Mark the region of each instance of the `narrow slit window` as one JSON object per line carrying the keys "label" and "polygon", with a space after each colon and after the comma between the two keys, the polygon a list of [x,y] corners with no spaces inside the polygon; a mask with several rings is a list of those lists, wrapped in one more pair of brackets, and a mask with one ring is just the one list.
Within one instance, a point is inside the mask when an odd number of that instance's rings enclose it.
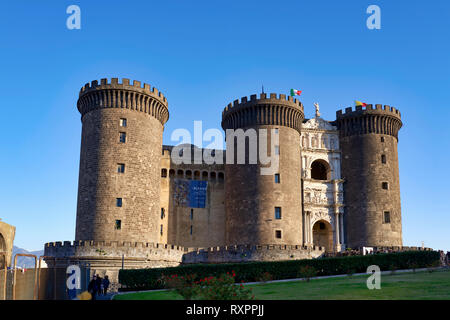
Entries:
{"label": "narrow slit window", "polygon": [[384,214],[384,223],[390,223],[391,219],[390,218],[390,213],[389,211],[385,211]]}
{"label": "narrow slit window", "polygon": [[281,219],[281,207],[275,207],[275,219]]}
{"label": "narrow slit window", "polygon": [[275,174],[275,183],[279,184],[280,182],[280,174],[276,173],[278,174]]}
{"label": "narrow slit window", "polygon": [[124,132],[120,132],[119,135],[119,142],[122,143],[126,143],[126,133]]}

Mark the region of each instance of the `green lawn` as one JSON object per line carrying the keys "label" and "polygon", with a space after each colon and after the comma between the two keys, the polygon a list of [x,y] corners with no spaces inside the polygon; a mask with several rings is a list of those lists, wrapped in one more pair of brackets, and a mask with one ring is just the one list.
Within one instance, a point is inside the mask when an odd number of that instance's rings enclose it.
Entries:
{"label": "green lawn", "polygon": [[[370,300],[373,299],[383,299],[387,300],[400,299],[450,299],[450,271],[446,270],[442,271],[409,273],[399,273],[392,275],[381,275],[381,290],[369,290],[366,285],[366,281],[369,275],[337,278],[319,279],[314,279],[309,282],[301,281],[296,281],[280,283],[272,283],[248,285],[253,291],[257,299],[264,300],[282,300],[293,299],[297,300],[320,299],[341,299],[345,300],[356,299]],[[116,295],[113,299],[120,300],[175,300],[183,298],[174,291],[160,291],[158,292],[150,292],[132,293],[120,295]]]}

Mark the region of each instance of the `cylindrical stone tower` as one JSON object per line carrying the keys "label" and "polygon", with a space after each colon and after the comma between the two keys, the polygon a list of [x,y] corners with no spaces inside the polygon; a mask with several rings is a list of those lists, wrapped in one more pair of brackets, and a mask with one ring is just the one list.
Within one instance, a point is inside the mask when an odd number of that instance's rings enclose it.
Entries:
{"label": "cylindrical stone tower", "polygon": [[81,89],[77,105],[82,119],[82,134],[78,194],[76,230],[76,240],[154,242],[158,240],[160,208],[160,164],[162,149],[162,139],[163,127],[169,117],[167,99],[156,89],[135,80],[131,86],[129,79],[123,79],[121,84],[117,78],[112,78],[110,84],[106,79],[102,79],[100,84],[96,81],[87,84]]}
{"label": "cylindrical stone tower", "polygon": [[402,246],[402,231],[398,155],[397,149],[398,139],[398,132],[402,125],[400,112],[396,109],[378,104],[373,108],[370,104],[364,109],[358,106],[354,112],[351,108],[346,108],[343,114],[341,110],[337,112],[337,123],[340,134],[341,160],[341,173],[346,182],[344,187],[345,211],[344,219],[347,247],[354,248],[365,246]]}
{"label": "cylindrical stone tower", "polygon": [[[245,97],[227,106],[222,115],[222,128],[226,130],[227,148],[227,162],[225,168],[225,179],[226,241],[228,245],[239,244],[259,245],[264,244],[302,244],[302,234],[301,167],[300,133],[302,121],[304,117],[303,105],[297,100],[282,94],[278,96],[272,93],[269,98],[263,92],[258,100],[257,95],[252,95],[249,100]],[[272,159],[268,166],[261,161],[261,148],[265,144],[267,152],[263,149],[263,154],[278,159],[278,164]],[[239,144],[245,143],[244,154],[245,164],[239,164]],[[256,162],[249,161],[256,155]],[[234,152],[234,157],[231,157],[231,148]],[[274,170],[267,170],[271,165]],[[267,132],[267,139],[263,138]]]}

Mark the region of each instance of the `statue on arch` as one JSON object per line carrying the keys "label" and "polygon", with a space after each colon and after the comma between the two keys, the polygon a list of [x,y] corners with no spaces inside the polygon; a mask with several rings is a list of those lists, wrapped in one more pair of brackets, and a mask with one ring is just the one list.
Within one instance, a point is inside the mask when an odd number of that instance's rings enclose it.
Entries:
{"label": "statue on arch", "polygon": [[315,109],[315,115],[316,117],[320,117],[319,106],[320,105],[316,102],[314,103]]}

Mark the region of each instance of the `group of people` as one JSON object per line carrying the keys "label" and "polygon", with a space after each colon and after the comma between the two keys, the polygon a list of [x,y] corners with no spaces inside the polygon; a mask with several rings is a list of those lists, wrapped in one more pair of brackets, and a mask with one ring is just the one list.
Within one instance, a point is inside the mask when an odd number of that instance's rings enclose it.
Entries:
{"label": "group of people", "polygon": [[98,275],[94,275],[88,286],[88,291],[92,296],[92,300],[95,300],[97,295],[106,295],[110,284],[109,278],[106,274],[104,278],[102,278],[97,274]]}

